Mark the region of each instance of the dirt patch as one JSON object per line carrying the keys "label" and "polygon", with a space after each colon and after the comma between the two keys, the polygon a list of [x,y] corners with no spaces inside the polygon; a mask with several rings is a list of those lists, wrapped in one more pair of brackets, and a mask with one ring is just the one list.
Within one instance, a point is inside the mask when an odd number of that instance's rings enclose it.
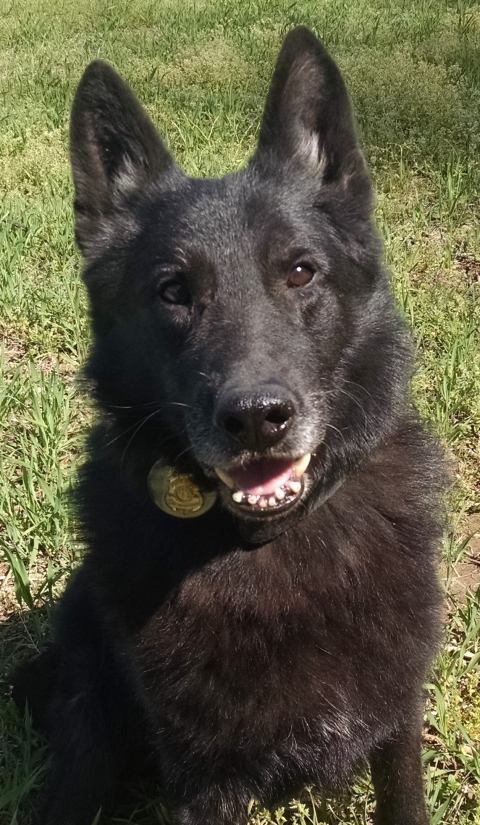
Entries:
{"label": "dirt patch", "polygon": [[458,253],[455,257],[453,264],[454,268],[458,270],[462,270],[465,274],[468,284],[471,285],[475,283],[480,283],[480,260],[476,258],[473,254],[463,253]]}
{"label": "dirt patch", "polygon": [[24,343],[16,340],[5,334],[0,337],[0,349],[3,354],[3,361],[6,369],[11,369],[18,365],[25,357],[27,350]]}
{"label": "dirt patch", "polygon": [[78,363],[71,358],[60,355],[56,356],[51,354],[46,354],[35,361],[35,366],[47,376],[55,371],[64,378],[67,383],[72,380],[78,372]]}
{"label": "dirt patch", "polygon": [[15,590],[13,581],[13,577],[8,575],[9,571],[9,565],[5,562],[0,562],[0,622],[5,621],[8,617],[10,615],[18,609],[18,605],[15,594]]}
{"label": "dirt patch", "polygon": [[450,584],[449,590],[452,595],[461,598],[469,591],[476,592],[480,587],[480,513],[469,515],[466,520],[465,533],[471,536],[460,561],[455,565]]}

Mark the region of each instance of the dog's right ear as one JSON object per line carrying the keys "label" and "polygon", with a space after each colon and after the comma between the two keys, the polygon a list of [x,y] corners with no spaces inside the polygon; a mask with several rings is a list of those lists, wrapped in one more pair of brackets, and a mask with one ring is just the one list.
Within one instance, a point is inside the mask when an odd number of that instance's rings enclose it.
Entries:
{"label": "dog's right ear", "polygon": [[127,196],[174,166],[174,162],[150,119],[127,85],[109,65],[101,61],[95,61],[88,66],[80,82],[73,103],[70,128],[70,153],[75,193],[75,230],[77,242],[82,252],[88,257],[89,250],[95,246],[95,239],[104,228],[106,219],[118,209]]}

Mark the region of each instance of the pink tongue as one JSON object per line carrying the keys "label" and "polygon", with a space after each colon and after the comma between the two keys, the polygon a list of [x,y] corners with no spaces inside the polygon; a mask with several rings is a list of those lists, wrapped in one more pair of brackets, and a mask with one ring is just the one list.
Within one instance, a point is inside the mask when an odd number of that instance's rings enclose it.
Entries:
{"label": "pink tongue", "polygon": [[261,495],[274,493],[276,489],[280,487],[289,480],[293,469],[293,462],[286,459],[262,459],[256,462],[252,462],[244,467],[229,472],[230,477],[232,478],[238,488],[245,493],[252,495]]}

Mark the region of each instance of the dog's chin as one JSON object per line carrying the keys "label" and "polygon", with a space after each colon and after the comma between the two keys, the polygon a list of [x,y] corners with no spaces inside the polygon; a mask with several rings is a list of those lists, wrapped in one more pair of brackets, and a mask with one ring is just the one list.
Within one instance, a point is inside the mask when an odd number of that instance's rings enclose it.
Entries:
{"label": "dog's chin", "polygon": [[219,480],[220,495],[224,506],[236,516],[244,520],[274,520],[283,516],[301,504],[311,486],[307,470],[311,455],[307,454],[298,459],[264,459],[246,466],[228,471],[214,468]]}

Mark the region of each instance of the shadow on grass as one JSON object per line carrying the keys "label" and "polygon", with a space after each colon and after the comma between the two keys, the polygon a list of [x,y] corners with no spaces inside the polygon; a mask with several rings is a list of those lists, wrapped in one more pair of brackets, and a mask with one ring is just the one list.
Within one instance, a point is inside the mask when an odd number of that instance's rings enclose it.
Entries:
{"label": "shadow on grass", "polygon": [[10,614],[0,625],[0,822],[5,825],[31,825],[34,813],[39,807],[40,801],[39,790],[43,786],[49,765],[49,757],[46,739],[33,725],[28,709],[23,712],[18,709],[12,699],[11,675],[18,664],[36,655],[44,644],[48,643],[50,608],[45,606],[34,611],[21,611]]}
{"label": "shadow on grass", "polygon": [[[42,806],[50,769],[50,750],[47,737],[33,719],[29,708],[18,707],[12,697],[12,677],[18,667],[32,660],[41,652],[47,649],[51,638],[51,606],[47,605],[31,611],[20,611],[10,614],[0,625],[0,825],[35,825]],[[141,780],[123,787],[112,818],[105,815],[99,819],[98,825],[118,825],[122,823],[134,823],[138,825],[169,825],[169,820],[159,786],[152,776],[145,775]],[[39,682],[39,699],[47,687]]]}

